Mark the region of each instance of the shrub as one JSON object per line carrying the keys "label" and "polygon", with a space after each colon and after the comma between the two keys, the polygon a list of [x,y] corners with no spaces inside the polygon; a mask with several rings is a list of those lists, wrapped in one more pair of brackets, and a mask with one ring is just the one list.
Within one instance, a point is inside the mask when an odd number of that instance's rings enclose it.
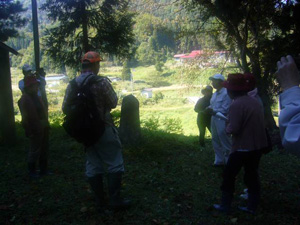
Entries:
{"label": "shrub", "polygon": [[55,99],[51,99],[48,101],[49,105],[58,105],[59,103],[59,102],[58,98],[53,98]]}
{"label": "shrub", "polygon": [[155,94],[153,100],[154,98],[155,103],[157,103],[164,98],[164,94],[163,96],[162,92],[159,92]]}
{"label": "shrub", "polygon": [[162,123],[164,127],[164,131],[168,133],[173,133],[182,134],[183,132],[182,123],[180,119],[178,118],[169,118],[165,117],[162,122]]}
{"label": "shrub", "polygon": [[115,110],[111,112],[112,118],[116,127],[119,127],[120,125],[121,111],[119,110]]}
{"label": "shrub", "polygon": [[52,111],[54,112],[49,112],[49,121],[51,125],[52,126],[57,127],[62,126],[64,115],[61,111]]}
{"label": "shrub", "polygon": [[146,129],[149,130],[153,131],[157,131],[159,128],[159,117],[151,116],[150,118],[146,120],[142,120],[141,122],[141,126]]}
{"label": "shrub", "polygon": [[128,80],[132,79],[131,78],[131,71],[128,65],[128,63],[126,60],[123,65],[122,75],[122,79],[123,81]]}

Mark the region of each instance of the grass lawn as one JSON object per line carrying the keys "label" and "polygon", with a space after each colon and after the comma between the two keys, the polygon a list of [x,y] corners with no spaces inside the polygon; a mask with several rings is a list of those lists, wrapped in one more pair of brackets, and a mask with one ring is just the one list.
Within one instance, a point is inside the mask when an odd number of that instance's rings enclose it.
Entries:
{"label": "grass lawn", "polygon": [[[54,88],[48,89],[49,113],[52,124],[50,140],[50,167],[54,172],[54,176],[44,177],[35,181],[30,180],[27,175],[27,154],[28,142],[19,123],[17,122],[18,139],[14,146],[0,146],[0,169],[2,177],[0,184],[0,224],[41,224],[52,225],[56,224],[93,225],[104,224],[108,225],[139,224],[183,225],[188,224],[206,225],[225,224],[243,224],[247,225],[260,224],[296,225],[300,224],[300,160],[279,150],[275,150],[261,159],[262,200],[256,216],[247,215],[236,210],[238,205],[243,205],[247,203],[238,197],[244,188],[242,170],[237,180],[235,200],[233,204],[233,213],[229,216],[219,214],[212,209],[212,204],[219,202],[221,193],[219,188],[222,180],[222,169],[211,167],[214,159],[209,131],[207,135],[207,144],[205,148],[199,148],[198,143],[196,119],[197,115],[193,110],[194,104],[187,101],[188,97],[199,96],[200,87],[184,88],[177,83],[175,73],[169,70],[170,75],[164,78],[170,85],[163,86],[153,89],[153,99],[142,98],[139,94],[141,88],[149,87],[149,83],[134,84],[135,93],[140,102],[140,118],[143,126],[146,122],[154,127],[156,131],[148,131],[143,128],[143,143],[139,146],[124,148],[124,156],[126,172],[124,176],[123,189],[123,194],[132,198],[134,204],[130,210],[102,216],[98,215],[95,206],[92,193],[84,175],[85,165],[85,156],[82,147],[67,136],[60,124],[62,116],[61,107],[66,85],[62,84]],[[12,82],[16,115],[16,121],[21,120],[17,105],[17,101],[21,95],[16,83],[23,77],[19,70],[14,69]],[[154,67],[146,68],[136,68],[133,72],[135,80],[144,80],[153,82],[155,77],[151,77]],[[118,94],[123,89],[131,90],[129,81],[115,84]],[[121,67],[102,71],[106,75],[118,76],[121,72]],[[173,127],[179,134],[164,133]],[[166,122],[175,122],[175,124],[170,123],[168,128]],[[121,108],[119,104],[117,111]]]}
{"label": "grass lawn", "polygon": [[52,125],[50,144],[50,166],[55,174],[35,181],[30,180],[27,175],[26,160],[28,143],[19,124],[17,124],[18,140],[14,146],[8,147],[0,147],[1,194],[0,215],[1,224],[72,224],[76,225],[117,224],[154,224],[171,225],[199,224],[204,225],[229,224],[296,225],[300,223],[299,205],[300,197],[300,160],[294,157],[275,150],[262,158],[260,171],[262,187],[262,200],[256,216],[247,215],[236,210],[237,205],[244,205],[246,201],[237,197],[245,187],[242,181],[243,171],[239,176],[236,183],[236,191],[232,215],[226,216],[215,212],[211,207],[213,203],[219,202],[220,196],[219,188],[222,178],[222,169],[211,167],[214,157],[209,139],[205,148],[200,148],[197,143],[198,137],[147,131],[143,130],[144,141],[140,146],[124,148],[124,156],[126,171],[123,184],[123,195],[132,197],[133,207],[127,211],[101,216],[96,212],[92,194],[84,175],[85,161],[85,156],[81,146],[70,139],[61,127]]}

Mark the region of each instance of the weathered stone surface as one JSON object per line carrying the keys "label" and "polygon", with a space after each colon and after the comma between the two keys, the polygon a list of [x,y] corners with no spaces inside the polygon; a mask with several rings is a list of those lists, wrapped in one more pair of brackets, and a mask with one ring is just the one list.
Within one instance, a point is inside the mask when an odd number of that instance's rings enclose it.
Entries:
{"label": "weathered stone surface", "polygon": [[136,97],[135,98],[133,95],[129,95],[125,97],[124,96],[121,108],[121,115],[119,132],[122,143],[127,144],[135,145],[139,143],[141,138],[140,118],[139,115],[139,102]]}

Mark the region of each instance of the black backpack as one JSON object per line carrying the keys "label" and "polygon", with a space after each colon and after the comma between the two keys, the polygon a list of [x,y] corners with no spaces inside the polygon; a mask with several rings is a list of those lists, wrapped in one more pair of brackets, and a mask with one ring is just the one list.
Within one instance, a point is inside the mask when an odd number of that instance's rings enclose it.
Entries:
{"label": "black backpack", "polygon": [[74,78],[70,83],[71,87],[71,91],[65,102],[64,111],[65,116],[64,119],[63,126],[67,133],[77,141],[77,142],[82,143],[87,147],[88,147],[96,143],[103,134],[105,129],[105,124],[98,112],[95,102],[94,97],[90,90],[91,85],[99,81],[99,77],[92,74],[86,77],[80,86],[78,86],[76,81]]}

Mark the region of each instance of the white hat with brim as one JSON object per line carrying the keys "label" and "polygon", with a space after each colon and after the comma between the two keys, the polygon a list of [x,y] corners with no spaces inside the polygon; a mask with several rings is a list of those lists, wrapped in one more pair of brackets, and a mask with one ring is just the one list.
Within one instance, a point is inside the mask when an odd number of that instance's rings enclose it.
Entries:
{"label": "white hat with brim", "polygon": [[225,79],[223,75],[221,74],[216,74],[212,76],[208,79],[211,80],[218,80],[225,81]]}
{"label": "white hat with brim", "polygon": [[27,64],[25,64],[22,68],[23,71],[26,72],[32,71],[32,68]]}

